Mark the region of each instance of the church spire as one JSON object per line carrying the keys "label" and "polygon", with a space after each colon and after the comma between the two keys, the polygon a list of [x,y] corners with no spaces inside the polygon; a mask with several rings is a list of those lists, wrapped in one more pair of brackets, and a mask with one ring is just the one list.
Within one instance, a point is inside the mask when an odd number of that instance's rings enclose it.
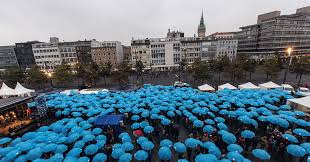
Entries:
{"label": "church spire", "polygon": [[200,22],[198,28],[198,37],[205,37],[206,28],[204,23],[203,10],[202,12]]}

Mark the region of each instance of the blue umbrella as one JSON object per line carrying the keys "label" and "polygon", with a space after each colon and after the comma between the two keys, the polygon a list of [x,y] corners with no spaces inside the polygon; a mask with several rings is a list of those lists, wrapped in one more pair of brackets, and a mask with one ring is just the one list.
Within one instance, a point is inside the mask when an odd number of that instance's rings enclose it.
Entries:
{"label": "blue umbrella", "polygon": [[254,149],[252,152],[253,155],[258,158],[263,160],[267,160],[271,158],[271,155],[270,157],[269,153],[262,149]]}
{"label": "blue umbrella", "polygon": [[0,141],[0,145],[10,142],[12,139],[8,137],[3,137],[5,138],[1,138]]}
{"label": "blue umbrella", "polygon": [[173,145],[173,149],[174,148],[176,152],[181,153],[187,152],[186,151],[186,147],[183,143],[179,142],[177,142]]}
{"label": "blue umbrella", "polygon": [[122,148],[126,151],[130,151],[134,149],[134,145],[133,144],[129,142],[126,142],[122,144]]}
{"label": "blue umbrella", "polygon": [[185,141],[185,145],[190,148],[196,148],[199,144],[198,140],[193,138],[187,138]]}
{"label": "blue umbrella", "polygon": [[168,139],[165,139],[160,142],[160,146],[161,146],[164,147],[162,146],[171,147],[173,145],[172,141]]}
{"label": "blue umbrella", "polygon": [[92,160],[94,162],[99,162],[106,161],[107,160],[107,156],[103,153],[99,153],[95,155]]}
{"label": "blue umbrella", "polygon": [[214,117],[214,121],[215,121],[219,123],[224,123],[225,121],[225,119],[221,117],[216,117],[215,119]]}
{"label": "blue umbrella", "polygon": [[78,160],[78,162],[89,162],[91,160],[87,157],[80,157]]}
{"label": "blue umbrella", "polygon": [[161,147],[158,152],[159,159],[164,160],[170,160],[172,156],[172,153],[169,147]]}
{"label": "blue umbrella", "polygon": [[216,123],[211,119],[206,119],[205,121],[207,124],[214,125]]}
{"label": "blue umbrella", "polygon": [[63,161],[64,157],[63,154],[57,153],[49,158],[51,159],[49,160],[56,161]]}
{"label": "blue umbrella", "polygon": [[306,137],[310,136],[310,133],[306,130],[299,128],[295,129],[294,128],[293,133],[294,133],[298,135]]}
{"label": "blue umbrella", "polygon": [[95,139],[95,137],[96,136],[92,135],[88,134],[90,135],[86,135],[83,137],[83,141],[88,142],[89,142]]}
{"label": "blue umbrella", "polygon": [[35,143],[27,142],[21,142],[17,144],[16,144],[15,148],[16,146],[18,150],[21,151],[25,151],[30,150],[35,147]]}
{"label": "blue umbrella", "polygon": [[165,118],[161,120],[161,123],[164,125],[169,125],[171,122],[169,119]]}
{"label": "blue umbrella", "polygon": [[92,130],[92,134],[97,135],[101,134],[102,133],[102,129],[100,128],[95,128]]}
{"label": "blue umbrella", "polygon": [[43,147],[42,151],[45,153],[53,151],[57,148],[58,145],[56,144],[47,144],[47,145]]}
{"label": "blue umbrella", "polygon": [[121,139],[123,143],[127,142],[131,142],[131,137],[128,135],[124,136],[123,135]]}
{"label": "blue umbrella", "polygon": [[136,121],[140,119],[140,116],[136,115],[133,115],[131,118],[131,120]]}
{"label": "blue umbrella", "polygon": [[141,144],[141,148],[144,150],[150,150],[154,148],[154,144],[150,141],[145,141]]}
{"label": "blue umbrella", "polygon": [[132,129],[136,129],[140,128],[140,124],[138,123],[133,123],[131,126]]}
{"label": "blue umbrella", "polygon": [[121,137],[128,136],[130,135],[126,132],[124,132],[118,135],[120,136],[117,136],[121,139],[123,138]]}
{"label": "blue umbrella", "polygon": [[249,130],[245,130],[241,132],[241,136],[245,138],[253,138],[255,135],[255,133]]}
{"label": "blue umbrella", "polygon": [[142,130],[146,133],[152,133],[154,131],[154,127],[150,126],[147,126]]}
{"label": "blue umbrella", "polygon": [[94,155],[96,152],[97,154],[97,152],[99,149],[97,145],[93,144],[89,145],[85,148],[85,151],[84,151],[86,155]]}
{"label": "blue umbrella", "polygon": [[304,148],[309,155],[310,153],[310,143],[302,143],[300,146]]}
{"label": "blue umbrella", "polygon": [[234,151],[236,151],[240,153],[243,152],[243,149],[240,145],[236,144],[231,144],[227,146],[227,150],[231,152]]}
{"label": "blue umbrella", "polygon": [[288,153],[296,157],[302,157],[306,154],[306,150],[302,147],[297,145],[291,144],[287,146],[286,149]]}
{"label": "blue umbrella", "polygon": [[299,142],[297,138],[294,136],[290,134],[282,134],[281,136],[291,142],[298,143]]}
{"label": "blue umbrella", "polygon": [[194,126],[198,128],[203,127],[204,123],[200,120],[195,120],[193,123]]}
{"label": "blue umbrella", "polygon": [[140,127],[142,128],[146,128],[144,127],[149,126],[149,123],[147,121],[144,121],[140,123]]}
{"label": "blue umbrella", "polygon": [[72,149],[68,152],[66,156],[77,157],[79,157],[81,152],[82,152],[82,149],[80,148],[74,148]]}
{"label": "blue umbrella", "polygon": [[141,145],[144,141],[148,141],[148,138],[144,137],[140,137],[137,139],[137,143]]}
{"label": "blue umbrella", "polygon": [[7,154],[6,155],[2,160],[5,160],[10,161],[16,158],[21,152],[17,150],[13,150],[11,151]]}
{"label": "blue umbrella", "polygon": [[134,155],[135,159],[139,161],[143,161],[147,159],[148,157],[148,153],[146,151],[142,150],[138,150]]}
{"label": "blue umbrella", "polygon": [[234,143],[238,140],[236,138],[233,134],[229,133],[224,134],[222,135],[222,139],[225,143],[230,144]]}
{"label": "blue umbrella", "polygon": [[212,154],[200,154],[195,157],[195,162],[217,162],[218,160],[216,156]]}
{"label": "blue umbrella", "polygon": [[210,134],[214,132],[214,128],[210,125],[205,125],[203,128],[203,132],[206,132]]}
{"label": "blue umbrella", "polygon": [[121,148],[116,148],[112,150],[112,153],[111,155],[114,159],[118,160],[116,159],[120,159],[118,158],[123,154],[125,154],[125,151]]}
{"label": "blue umbrella", "polygon": [[190,162],[188,160],[184,159],[178,159],[178,161],[176,162]]}
{"label": "blue umbrella", "polygon": [[37,159],[41,157],[43,153],[40,148],[35,148],[31,150],[26,154],[28,155],[26,155],[28,160],[33,160]]}
{"label": "blue umbrella", "polygon": [[63,144],[59,145],[58,145],[54,151],[54,153],[61,153],[61,154],[66,151],[67,151],[68,148],[69,147]]}
{"label": "blue umbrella", "polygon": [[221,155],[221,152],[219,148],[218,147],[214,145],[215,146],[210,146],[208,149],[208,153],[212,154],[218,157],[222,156]]}
{"label": "blue umbrella", "polygon": [[238,152],[235,151],[227,153],[226,157],[231,160],[237,161],[241,161],[245,158]]}
{"label": "blue umbrella", "polygon": [[132,159],[132,155],[130,153],[126,153],[122,155],[121,155],[119,159],[119,162],[130,162]]}
{"label": "blue umbrella", "polygon": [[228,128],[227,125],[223,123],[218,123],[217,126],[220,130],[226,130],[227,132]]}
{"label": "blue umbrella", "polygon": [[212,146],[217,146],[212,142],[208,142],[210,141],[203,143],[203,147],[208,149],[209,148]]}

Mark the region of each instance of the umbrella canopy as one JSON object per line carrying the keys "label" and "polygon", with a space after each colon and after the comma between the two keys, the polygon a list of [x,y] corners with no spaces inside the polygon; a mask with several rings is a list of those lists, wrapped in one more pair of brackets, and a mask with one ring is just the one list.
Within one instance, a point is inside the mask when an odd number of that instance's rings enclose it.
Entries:
{"label": "umbrella canopy", "polygon": [[310,143],[302,143],[300,146],[304,148],[307,152],[309,155],[310,153]]}
{"label": "umbrella canopy", "polygon": [[185,141],[185,145],[190,148],[196,148],[199,144],[198,140],[193,138],[187,138]]}
{"label": "umbrella canopy", "polygon": [[254,149],[252,152],[253,155],[258,158],[262,160],[267,160],[271,158],[271,155],[270,157],[269,153],[262,149]]}
{"label": "umbrella canopy", "polygon": [[107,160],[107,156],[103,153],[99,153],[95,155],[92,160],[94,162],[99,162],[106,161]]}
{"label": "umbrella canopy", "polygon": [[160,146],[162,146],[163,148],[163,146],[167,147],[171,147],[173,145],[172,141],[168,139],[165,139],[160,142]]}
{"label": "umbrella canopy", "polygon": [[241,132],[241,136],[245,138],[253,138],[255,135],[255,133],[249,130],[245,130]]}
{"label": "umbrella canopy", "polygon": [[195,120],[193,123],[194,126],[198,128],[203,127],[204,123],[200,120]]}
{"label": "umbrella canopy", "polygon": [[227,146],[227,150],[230,151],[236,151],[240,153],[243,152],[243,149],[240,145],[236,144],[231,144]]}
{"label": "umbrella canopy", "polygon": [[144,150],[150,150],[154,148],[154,144],[150,141],[145,141],[141,144],[141,148]]}
{"label": "umbrella canopy", "polygon": [[146,151],[142,150],[138,150],[134,155],[135,159],[139,161],[143,161],[147,159],[148,157],[148,153]]}
{"label": "umbrella canopy", "polygon": [[172,153],[169,147],[161,147],[158,152],[158,155],[161,160],[170,160],[172,156]]}
{"label": "umbrella canopy", "polygon": [[235,143],[237,140],[235,136],[233,134],[229,133],[226,133],[222,135],[222,139],[225,143],[230,144]]}
{"label": "umbrella canopy", "polygon": [[196,156],[195,161],[196,162],[217,162],[218,160],[216,156],[212,154],[200,154]]}
{"label": "umbrella canopy", "polygon": [[135,130],[134,132],[133,130],[133,135],[137,137],[140,137],[144,135],[142,131],[140,130]]}
{"label": "umbrella canopy", "polygon": [[130,162],[132,159],[132,155],[130,153],[126,153],[122,155],[121,155],[119,159],[119,162]]}
{"label": "umbrella canopy", "polygon": [[214,132],[214,128],[210,125],[205,125],[203,128],[203,132],[209,133],[210,134]]}
{"label": "umbrella canopy", "polygon": [[183,143],[179,142],[177,142],[173,145],[173,149],[174,148],[176,152],[181,153],[187,152],[186,151],[186,147]]}
{"label": "umbrella canopy", "polygon": [[125,152],[122,148],[116,148],[112,150],[112,155],[111,153],[112,158],[117,159],[115,160],[119,159],[120,156],[126,153]]}
{"label": "umbrella canopy", "polygon": [[282,134],[281,136],[289,141],[294,143],[298,143],[298,139],[294,136],[290,134]]}
{"label": "umbrella canopy", "polygon": [[286,149],[288,153],[296,157],[302,157],[306,154],[306,150],[302,147],[297,145],[291,144],[287,146]]}
{"label": "umbrella canopy", "polygon": [[294,128],[293,133],[299,135],[300,136],[309,137],[310,135],[310,133],[306,130],[299,128],[296,129],[295,130]]}
{"label": "umbrella canopy", "polygon": [[150,126],[147,126],[142,130],[146,133],[152,133],[154,131],[154,127]]}
{"label": "umbrella canopy", "polygon": [[243,161],[244,157],[238,152],[235,151],[227,153],[226,157],[231,160],[238,161]]}
{"label": "umbrella canopy", "polygon": [[1,138],[0,141],[0,145],[10,142],[12,139],[8,137],[3,137],[5,138]]}
{"label": "umbrella canopy", "polygon": [[130,151],[134,149],[134,145],[133,144],[129,142],[124,142],[126,143],[123,143],[121,147],[126,151]]}
{"label": "umbrella canopy", "polygon": [[148,138],[144,137],[140,137],[137,139],[137,143],[141,145],[144,141],[148,141]]}

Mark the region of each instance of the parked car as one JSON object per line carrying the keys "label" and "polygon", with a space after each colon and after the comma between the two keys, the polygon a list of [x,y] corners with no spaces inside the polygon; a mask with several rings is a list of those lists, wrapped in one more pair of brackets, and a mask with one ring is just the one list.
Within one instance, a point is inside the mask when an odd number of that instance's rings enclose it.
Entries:
{"label": "parked car", "polygon": [[299,87],[296,92],[296,95],[303,96],[310,96],[310,90],[307,88],[303,87]]}

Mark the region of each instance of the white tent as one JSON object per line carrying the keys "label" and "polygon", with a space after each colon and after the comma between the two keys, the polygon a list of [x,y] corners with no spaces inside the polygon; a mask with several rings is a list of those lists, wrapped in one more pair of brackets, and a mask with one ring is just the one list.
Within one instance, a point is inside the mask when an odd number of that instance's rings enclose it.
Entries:
{"label": "white tent", "polygon": [[202,91],[215,91],[215,89],[211,86],[207,84],[205,84],[198,87],[198,89]]}
{"label": "white tent", "polygon": [[109,92],[109,90],[105,89],[84,89],[78,92],[81,94],[98,94],[100,92]]}
{"label": "white tent", "polygon": [[9,87],[4,83],[3,83],[1,88],[0,91],[0,96],[4,97],[16,95],[15,92],[15,90]]}
{"label": "white tent", "polygon": [[233,90],[238,88],[234,86],[229,83],[228,83],[218,86],[218,90],[229,89],[230,89]]}
{"label": "white tent", "polygon": [[288,99],[287,104],[296,109],[304,112],[310,113],[310,96],[305,96],[307,97],[300,98]]}
{"label": "white tent", "polygon": [[249,82],[247,83],[246,83],[239,85],[238,86],[239,89],[259,89],[261,88],[257,86],[250,82]]}
{"label": "white tent", "polygon": [[31,93],[35,92],[35,90],[30,89],[23,87],[18,81],[14,90],[15,91],[15,95],[22,96],[31,96]]}
{"label": "white tent", "polygon": [[259,87],[263,89],[283,89],[282,86],[279,85],[271,81],[261,84],[259,84]]}
{"label": "white tent", "polygon": [[61,92],[60,93],[64,94],[69,95],[77,93],[79,93],[79,90],[77,89],[67,89],[69,90],[65,90]]}

